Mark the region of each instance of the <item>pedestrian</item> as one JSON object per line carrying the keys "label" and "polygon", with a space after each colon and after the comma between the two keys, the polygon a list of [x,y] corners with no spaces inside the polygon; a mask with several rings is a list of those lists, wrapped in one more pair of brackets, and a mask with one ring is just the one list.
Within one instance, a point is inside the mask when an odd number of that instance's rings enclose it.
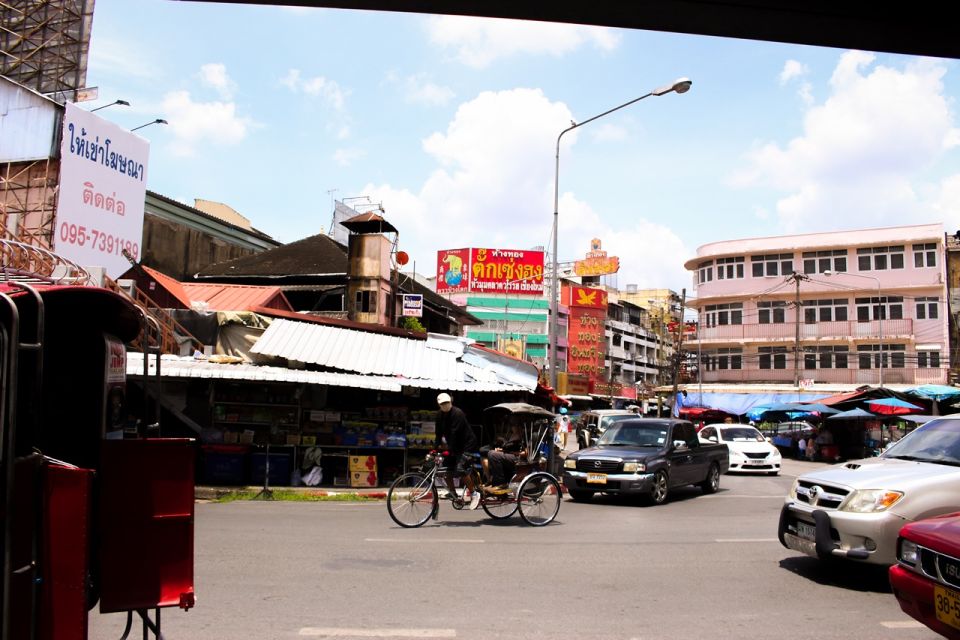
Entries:
{"label": "pedestrian", "polygon": [[570,419],[567,413],[566,407],[560,407],[559,413],[556,417],[556,431],[558,436],[557,441],[562,449],[566,448],[567,435],[570,431]]}
{"label": "pedestrian", "polygon": [[807,442],[802,435],[798,438],[794,437],[794,442],[796,445],[798,452],[796,456],[798,459],[802,459],[806,457]]}
{"label": "pedestrian", "polygon": [[[468,422],[464,412],[453,405],[451,396],[446,393],[441,393],[436,397],[440,412],[437,420],[435,445],[438,449],[445,442],[450,454],[446,464],[446,482],[451,500],[458,498],[454,484],[454,476],[464,478],[470,499],[469,509],[475,509],[479,506],[480,496],[480,487],[474,487],[469,471],[474,463],[473,457],[467,454],[478,452],[478,440]],[[465,490],[465,500],[468,495]]]}

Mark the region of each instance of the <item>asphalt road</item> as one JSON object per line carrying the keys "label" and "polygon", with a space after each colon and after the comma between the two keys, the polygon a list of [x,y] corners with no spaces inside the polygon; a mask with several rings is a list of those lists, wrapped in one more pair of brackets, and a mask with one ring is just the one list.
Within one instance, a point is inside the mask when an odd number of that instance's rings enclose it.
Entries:
{"label": "asphalt road", "polygon": [[[889,591],[885,571],[849,566],[832,568],[783,548],[775,538],[779,508],[796,472],[814,464],[788,461],[781,477],[722,476],[720,493],[705,497],[695,488],[676,491],[668,504],[652,508],[627,500],[599,499],[590,505],[564,500],[556,522],[540,529],[523,525],[518,516],[499,524],[480,511],[454,511],[447,502],[441,506],[440,519],[419,529],[400,529],[389,519],[384,503],[290,503],[245,502],[196,505],[196,608],[188,612],[165,609],[161,621],[167,639],[405,638],[518,639],[740,639],[747,638],[913,640],[939,637],[902,613]],[[91,614],[90,639],[116,640],[122,634],[125,616]]]}

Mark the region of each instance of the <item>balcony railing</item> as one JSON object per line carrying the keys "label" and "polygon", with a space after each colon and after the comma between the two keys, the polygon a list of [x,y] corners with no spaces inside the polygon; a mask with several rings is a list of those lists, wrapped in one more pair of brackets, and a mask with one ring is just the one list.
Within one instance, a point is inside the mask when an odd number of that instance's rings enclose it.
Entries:
{"label": "balcony railing", "polygon": [[[842,321],[811,323],[801,323],[799,327],[801,339],[882,339],[886,341],[902,338],[910,338],[913,334],[913,319],[890,320],[878,321],[861,322],[853,321]],[[701,327],[698,339],[702,342],[743,341],[795,341],[796,324],[790,323],[724,325],[709,327]],[[696,339],[686,341],[696,343]]]}
{"label": "balcony railing", "polygon": [[[785,369],[731,369],[702,371],[702,383],[793,383],[795,374],[792,364],[789,360]],[[808,369],[800,368],[799,375],[800,380],[812,380],[817,383],[854,384],[864,384],[877,385],[880,380],[880,370],[876,368],[868,369]],[[948,368],[930,368],[904,367],[902,368],[884,368],[882,374],[883,384],[946,384],[948,380]]]}

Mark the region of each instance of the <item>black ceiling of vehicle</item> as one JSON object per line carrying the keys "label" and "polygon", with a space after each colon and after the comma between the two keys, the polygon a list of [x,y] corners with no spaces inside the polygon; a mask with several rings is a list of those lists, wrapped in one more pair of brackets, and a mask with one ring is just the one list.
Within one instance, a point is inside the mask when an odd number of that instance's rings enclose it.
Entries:
{"label": "black ceiling of vehicle", "polygon": [[949,0],[916,0],[910,3],[885,0],[745,0],[738,1],[703,0],[461,0],[198,0],[239,4],[290,5],[367,10],[482,16],[583,24],[738,38],[960,59],[960,38],[957,33],[960,4]]}

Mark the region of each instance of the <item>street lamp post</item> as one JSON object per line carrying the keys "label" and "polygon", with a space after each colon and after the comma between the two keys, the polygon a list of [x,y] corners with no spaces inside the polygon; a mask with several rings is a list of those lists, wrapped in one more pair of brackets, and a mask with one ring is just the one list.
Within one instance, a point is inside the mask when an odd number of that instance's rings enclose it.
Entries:
{"label": "street lamp post", "polygon": [[157,118],[152,121],[136,127],[130,130],[131,132],[156,124],[163,124],[165,125],[169,123],[165,119]]}
{"label": "street lamp post", "polygon": [[883,375],[884,363],[883,342],[884,338],[883,327],[883,318],[886,312],[885,308],[882,302],[881,285],[879,278],[869,275],[846,272],[834,272],[830,270],[826,270],[822,273],[827,277],[841,273],[845,275],[873,280],[876,284],[877,288],[878,305],[878,314],[877,314],[879,338],[880,342],[878,380],[878,386],[883,388]]}
{"label": "street lamp post", "polygon": [[563,135],[570,131],[637,102],[651,96],[661,96],[671,92],[682,94],[688,92],[693,82],[687,78],[681,78],[670,84],[659,88],[639,97],[578,123],[574,123],[559,134],[556,142],[554,196],[552,258],[552,276],[550,298],[550,348],[549,361],[551,386],[556,390],[558,373],[557,366],[558,318],[558,287],[559,277],[558,254],[558,219],[560,142]]}

